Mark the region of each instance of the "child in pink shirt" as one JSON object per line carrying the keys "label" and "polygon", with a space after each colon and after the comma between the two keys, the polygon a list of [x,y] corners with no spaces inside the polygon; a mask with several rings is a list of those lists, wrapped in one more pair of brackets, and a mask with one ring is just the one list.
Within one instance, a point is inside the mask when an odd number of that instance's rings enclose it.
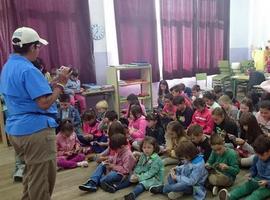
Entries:
{"label": "child in pink shirt", "polygon": [[207,135],[211,135],[213,131],[214,125],[214,123],[211,115],[211,111],[207,108],[203,99],[201,98],[197,98],[193,103],[196,110],[194,114],[193,115],[191,124],[196,124],[200,125],[203,129],[203,133]]}
{"label": "child in pink shirt", "polygon": [[127,98],[128,104],[128,109],[126,114],[125,116],[128,120],[130,117],[131,107],[134,105],[139,105],[141,107],[142,113],[145,117],[146,116],[146,112],[145,107],[143,104],[141,104],[137,96],[138,95],[136,95],[132,93],[130,95],[129,94]]}
{"label": "child in pink shirt", "polygon": [[94,110],[92,109],[85,111],[84,114],[82,116],[83,126],[82,124],[83,135],[78,135],[78,139],[79,139],[82,145],[87,146],[91,146],[92,150],[92,152],[99,153],[100,153],[106,149],[107,141],[107,137],[99,128],[99,124],[96,118],[96,114]]}
{"label": "child in pink shirt", "polygon": [[57,135],[56,137],[57,151],[57,164],[59,168],[68,169],[74,168],[78,166],[85,167],[89,166],[88,165],[87,161],[84,161],[85,157],[85,155],[79,152],[81,151],[80,144],[74,131],[74,128],[71,120],[67,119],[66,119],[61,122],[60,131]]}
{"label": "child in pink shirt", "polygon": [[164,98],[164,106],[162,112],[160,113],[161,117],[166,117],[172,119],[174,119],[177,109],[176,106],[173,105],[173,98],[174,98],[172,94],[168,93],[170,94],[166,94]]}
{"label": "child in pink shirt", "polygon": [[114,134],[110,139],[110,148],[116,151],[116,155],[110,156],[107,160],[100,163],[96,169],[87,181],[87,182],[79,186],[79,189],[83,191],[96,192],[99,185],[103,190],[112,193],[116,192],[119,188],[119,183],[121,184],[122,180],[123,180],[132,173],[132,171],[135,165],[136,161],[130,149],[127,144],[128,144],[126,136],[122,134]]}
{"label": "child in pink shirt", "polygon": [[142,111],[139,105],[133,105],[131,109],[131,119],[129,123],[129,133],[131,137],[132,141],[141,141],[144,139],[146,131],[147,124],[147,120],[145,118],[142,114]]}

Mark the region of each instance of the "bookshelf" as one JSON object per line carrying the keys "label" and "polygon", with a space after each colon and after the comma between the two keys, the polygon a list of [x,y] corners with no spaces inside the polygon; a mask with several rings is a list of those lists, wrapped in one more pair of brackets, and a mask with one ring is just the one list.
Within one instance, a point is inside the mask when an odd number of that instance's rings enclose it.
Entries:
{"label": "bookshelf", "polygon": [[[144,94],[143,95],[135,94],[137,95],[140,102],[145,105],[146,110],[152,110],[153,106],[152,99],[152,69],[150,64],[140,65],[128,65],[122,64],[124,65],[114,66],[107,66],[106,71],[107,80],[107,84],[110,84],[114,86],[115,90],[115,92],[113,96],[114,102],[114,110],[118,113],[119,117],[121,112],[123,105],[127,103],[126,96],[120,96],[121,92],[125,87],[135,85],[139,85],[140,87],[140,94]],[[140,75],[139,79],[131,80],[120,80],[120,72],[124,70],[138,70],[140,71]],[[130,93],[135,93],[133,92],[131,91]]]}

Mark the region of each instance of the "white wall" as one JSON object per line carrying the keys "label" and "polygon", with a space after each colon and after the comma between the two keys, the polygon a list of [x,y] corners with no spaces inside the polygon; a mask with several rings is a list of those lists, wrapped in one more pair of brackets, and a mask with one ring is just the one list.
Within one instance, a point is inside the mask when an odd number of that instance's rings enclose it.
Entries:
{"label": "white wall", "polygon": [[231,62],[244,60],[249,58],[250,53],[249,52],[249,37],[250,25],[249,21],[250,13],[250,0],[231,0],[230,5],[230,60]]}
{"label": "white wall", "polygon": [[267,40],[269,40],[270,38],[270,26],[269,22],[270,18],[269,14],[270,8],[270,1],[268,0],[250,0],[250,11],[251,9],[250,18],[250,26],[249,45],[257,48],[259,47],[264,48],[267,44]]}
{"label": "white wall", "polygon": [[[97,84],[106,84],[106,75],[105,68],[108,64],[107,59],[107,48],[106,35],[106,31],[103,39],[99,40],[93,40],[94,42],[94,50],[95,64],[96,68],[95,69]],[[89,0],[89,4],[90,16],[91,24],[97,24],[103,26],[105,29],[104,9],[104,1],[102,0]]]}

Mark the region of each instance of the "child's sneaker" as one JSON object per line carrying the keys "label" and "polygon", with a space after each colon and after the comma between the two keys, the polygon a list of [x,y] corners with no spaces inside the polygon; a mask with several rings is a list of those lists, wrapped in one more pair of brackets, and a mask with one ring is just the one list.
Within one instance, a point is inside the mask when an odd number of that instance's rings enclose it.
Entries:
{"label": "child's sneaker", "polygon": [[96,192],[97,191],[97,187],[95,183],[96,182],[91,181],[93,180],[88,180],[87,182],[79,186],[79,189],[83,191],[92,192]]}
{"label": "child's sneaker", "polygon": [[135,200],[135,196],[134,193],[130,193],[124,196],[124,200]]}
{"label": "child's sneaker", "polygon": [[220,189],[219,195],[219,199],[222,200],[228,200],[229,198],[229,193],[226,189],[222,189],[221,191]]}
{"label": "child's sneaker", "polygon": [[213,186],[212,191],[213,196],[217,196],[218,194],[219,188],[217,186]]}
{"label": "child's sneaker", "polygon": [[178,199],[183,196],[183,193],[181,192],[170,192],[168,193],[168,197],[170,200],[174,200]]}
{"label": "child's sneaker", "polygon": [[110,183],[105,182],[101,182],[100,185],[101,188],[105,191],[111,193],[115,193],[116,192],[116,188],[112,185],[108,184]]}
{"label": "child's sneaker", "polygon": [[77,166],[80,167],[88,167],[88,162],[86,161],[80,161],[82,162],[77,162]]}
{"label": "child's sneaker", "polygon": [[156,194],[162,194],[163,192],[163,187],[165,186],[162,185],[158,185],[160,186],[151,186],[149,190],[151,193]]}

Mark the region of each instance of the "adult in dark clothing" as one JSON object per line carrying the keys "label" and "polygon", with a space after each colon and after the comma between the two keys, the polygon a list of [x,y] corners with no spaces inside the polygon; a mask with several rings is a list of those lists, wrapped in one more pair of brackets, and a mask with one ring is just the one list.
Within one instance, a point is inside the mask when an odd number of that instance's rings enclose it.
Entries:
{"label": "adult in dark clothing", "polygon": [[258,71],[250,70],[249,73],[249,80],[248,84],[247,89],[249,92],[253,87],[255,85],[260,85],[264,80],[265,82],[265,77],[263,73]]}

